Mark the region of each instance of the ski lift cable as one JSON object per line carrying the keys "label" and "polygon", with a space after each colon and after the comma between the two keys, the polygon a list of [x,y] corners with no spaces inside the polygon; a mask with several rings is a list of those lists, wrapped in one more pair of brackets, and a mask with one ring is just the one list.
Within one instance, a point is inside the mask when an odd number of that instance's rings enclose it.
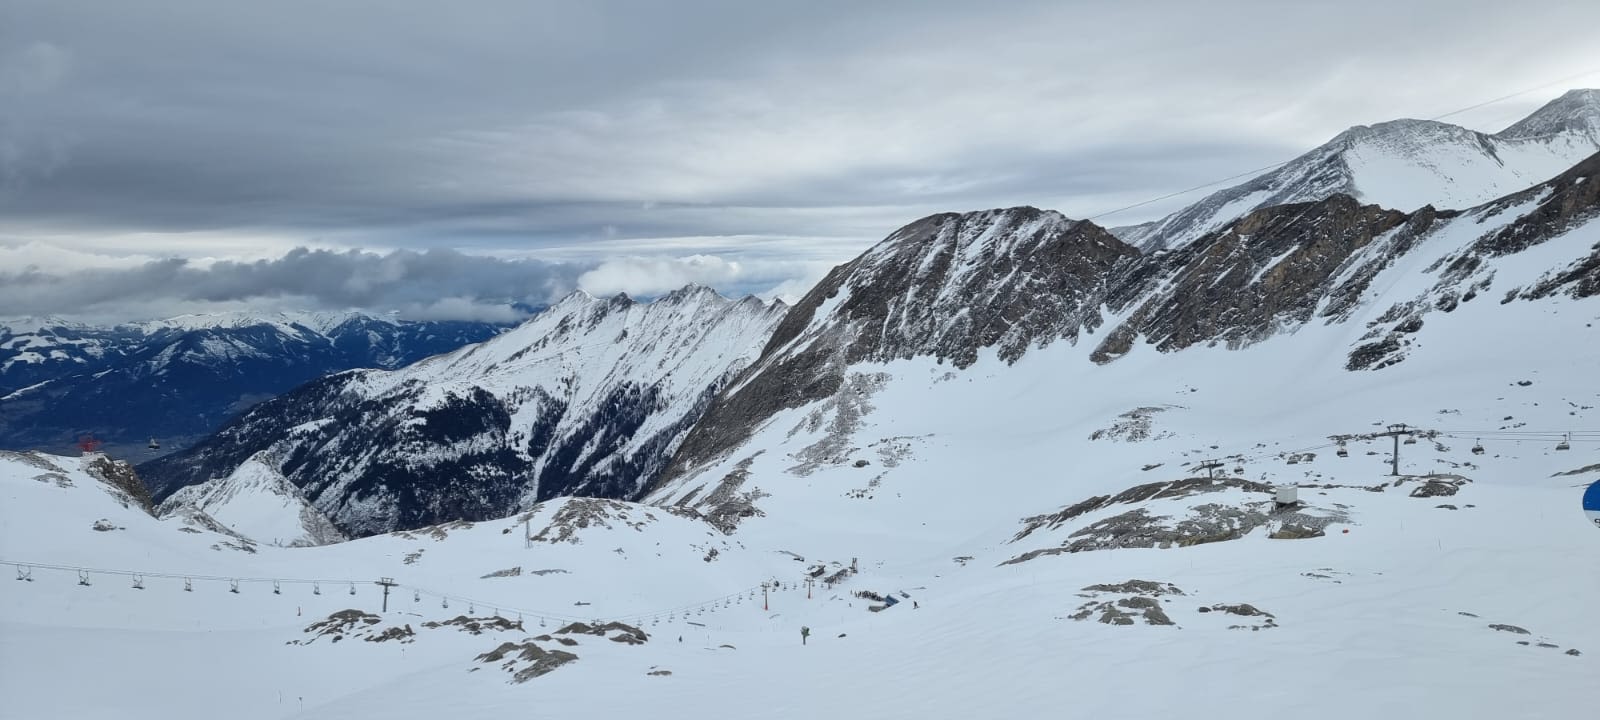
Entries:
{"label": "ski lift cable", "polygon": [[361,585],[375,585],[377,581],[340,579],[341,580],[227,576],[181,573],[168,573],[137,570],[124,570],[64,565],[0,559],[0,565],[6,565],[65,571],[85,572],[95,575],[122,576],[131,577],[136,575],[148,578],[182,579],[204,581],[224,581],[244,583],[271,583],[276,582],[284,584],[349,583]]}
{"label": "ski lift cable", "polygon": [[[228,582],[231,588],[250,583],[267,583],[321,586],[319,584],[378,585],[378,581],[370,580],[251,577],[157,572],[87,567],[0,559],[0,566],[13,566],[18,572],[30,575],[34,569],[66,571],[79,573],[80,581],[86,576],[101,575],[134,578],[158,578],[184,580],[187,586],[195,581]],[[452,599],[498,609],[504,612],[515,612],[562,621],[576,622],[593,620],[592,616],[583,617],[537,609],[513,607],[456,594],[447,594],[412,585],[400,584],[397,587],[442,600]],[[686,604],[670,610],[661,610],[622,616],[618,619],[635,620],[674,613],[681,613],[711,608],[717,604],[760,589],[762,585],[755,585],[740,591],[702,602]]]}

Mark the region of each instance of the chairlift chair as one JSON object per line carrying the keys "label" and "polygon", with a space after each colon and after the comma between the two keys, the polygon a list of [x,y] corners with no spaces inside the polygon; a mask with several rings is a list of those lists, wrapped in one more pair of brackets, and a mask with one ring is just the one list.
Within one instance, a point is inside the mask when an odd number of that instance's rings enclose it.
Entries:
{"label": "chairlift chair", "polygon": [[1475,444],[1471,450],[1472,453],[1476,455],[1481,455],[1485,453],[1485,449],[1481,443],[1481,439],[1475,440]]}
{"label": "chairlift chair", "polygon": [[1342,443],[1341,443],[1336,450],[1336,454],[1338,457],[1345,458],[1349,456],[1348,448]]}
{"label": "chairlift chair", "polygon": [[1407,445],[1418,443],[1414,435],[1407,435],[1403,443]]}
{"label": "chairlift chair", "polygon": [[1570,450],[1570,432],[1555,446],[1555,450],[1562,451]]}
{"label": "chairlift chair", "polygon": [[160,450],[160,444],[156,438],[153,437],[149,439],[148,448],[151,450]]}

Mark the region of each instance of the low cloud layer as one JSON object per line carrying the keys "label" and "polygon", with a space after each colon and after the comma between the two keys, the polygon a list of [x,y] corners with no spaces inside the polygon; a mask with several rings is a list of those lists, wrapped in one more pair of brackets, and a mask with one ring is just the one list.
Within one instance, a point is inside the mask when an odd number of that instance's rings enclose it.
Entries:
{"label": "low cloud layer", "polygon": [[[199,262],[178,258],[133,261],[85,254],[64,254],[38,244],[0,252],[0,317],[56,315],[95,321],[122,321],[191,313],[253,309],[363,310],[417,319],[513,321],[578,289],[603,297],[623,292],[646,300],[692,283],[713,286],[730,295],[755,294],[792,300],[803,293],[832,266],[826,262],[728,258],[713,254],[682,256],[617,256],[598,261],[564,262],[469,255],[450,250],[373,252],[297,248],[273,260]],[[78,265],[74,270],[48,270],[37,264],[13,264],[24,257]]]}
{"label": "low cloud layer", "polygon": [[357,250],[337,251],[297,248],[278,258],[246,262],[224,260],[202,266],[182,258],[152,260],[126,267],[103,267],[51,272],[35,266],[0,272],[0,306],[10,316],[56,314],[88,316],[125,314],[125,308],[182,310],[207,307],[301,305],[311,309],[346,309],[395,310],[418,317],[508,319],[511,306],[546,304],[573,290],[583,267],[532,260],[512,260],[468,255],[449,250],[398,251],[382,254]]}

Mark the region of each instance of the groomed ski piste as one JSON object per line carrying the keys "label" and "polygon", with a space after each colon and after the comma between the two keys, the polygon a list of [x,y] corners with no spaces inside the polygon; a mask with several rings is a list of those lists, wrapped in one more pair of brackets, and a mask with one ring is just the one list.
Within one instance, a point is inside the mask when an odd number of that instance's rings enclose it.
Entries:
{"label": "groomed ski piste", "polygon": [[[0,556],[11,565],[0,589],[0,697],[6,717],[237,718],[734,717],[998,717],[1024,715],[1352,718],[1357,716],[1578,717],[1591,699],[1600,635],[1591,615],[1600,585],[1593,563],[1600,537],[1579,509],[1583,487],[1600,477],[1595,303],[1556,298],[1498,304],[1489,298],[1433,315],[1404,362],[1375,373],[1341,369],[1364,324],[1312,325],[1241,351],[1199,348],[1166,355],[1142,346],[1108,366],[1085,360],[1098,337],[1030,352],[1012,366],[988,356],[961,372],[926,359],[851,368],[885,375],[835,461],[798,470],[794,455],[835,426],[805,427],[813,406],[783,411],[744,446],[761,454],[747,466],[758,509],[729,535],[664,507],[584,500],[551,501],[524,515],[303,549],[248,543],[181,517],[158,520],[121,501],[74,458],[6,456]],[[1223,463],[1219,477],[1299,486],[1300,516],[1326,519],[1321,537],[1272,540],[1273,522],[1231,540],[1023,555],[1068,544],[1072,534],[1133,508],[1180,519],[1209,505],[1263,509],[1272,497],[1239,488],[1105,506],[1024,535],[1025,520],[1138,486],[1204,476],[1210,459]],[[477,659],[503,645],[550,635],[536,645],[577,655],[546,674],[514,682],[531,661]],[[1372,285],[1382,294],[1364,305],[1373,314],[1424,289],[1416,273],[1398,267]],[[649,635],[643,645],[613,640],[627,631],[554,634],[572,621],[624,621]],[[1400,478],[1390,477],[1391,437],[1364,437],[1407,422],[1419,442],[1401,445]],[[1587,227],[1529,252],[1577,256],[1595,240]],[[306,629],[344,609],[373,614],[334,637]],[[803,582],[818,564],[830,578],[854,561],[859,571],[830,586]],[[855,591],[899,594],[900,603],[878,611]],[[1453,486],[1449,496],[1412,497],[1432,481]],[[1509,261],[1497,269],[1506,287],[1526,283]],[[680,483],[648,498],[665,506],[688,488]],[[1173,625],[1150,624],[1149,597]],[[381,613],[380,577],[397,583]],[[1515,259],[1534,274],[1552,258]],[[1107,604],[1133,623],[1102,622]],[[412,635],[365,640],[407,626]]]}

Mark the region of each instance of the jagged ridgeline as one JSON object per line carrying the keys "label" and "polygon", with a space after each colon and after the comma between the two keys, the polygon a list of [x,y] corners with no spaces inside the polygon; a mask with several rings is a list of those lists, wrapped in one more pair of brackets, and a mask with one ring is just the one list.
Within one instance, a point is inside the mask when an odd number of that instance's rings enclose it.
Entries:
{"label": "jagged ridgeline", "polygon": [[644,305],[622,296],[602,300],[578,292],[521,326],[490,340],[395,371],[353,371],[322,378],[251,409],[192,450],[145,464],[140,469],[159,501],[185,486],[229,476],[250,458],[266,459],[342,532],[357,536],[465,519],[502,517],[541,500],[568,495],[633,498],[662,470],[681,438],[731,376],[754,358],[784,310],[782,303],[726,299],[708,288],[693,286]]}
{"label": "jagged ridgeline", "polygon": [[[1201,346],[1242,350],[1312,325],[1366,324],[1330,346],[1335,371],[1375,371],[1404,362],[1432,313],[1449,313],[1493,290],[1502,303],[1564,295],[1579,299],[1600,294],[1600,251],[1527,253],[1595,220],[1600,205],[1600,93],[1576,90],[1493,137],[1438,123],[1403,121],[1353,129],[1286,167],[1210,197],[1136,233],[1029,207],[934,215],[912,222],[829,274],[791,309],[751,298],[735,301],[694,286],[647,304],[576,294],[520,327],[492,340],[391,372],[354,371],[326,377],[251,410],[194,450],[141,467],[159,501],[183,486],[229,477],[250,458],[262,458],[345,535],[359,535],[507,515],[541,500],[569,495],[648,500],[699,512],[727,532],[757,513],[758,489],[743,487],[752,458],[771,448],[744,447],[777,413],[814,404],[832,414],[843,437],[872,412],[873,374],[861,367],[931,357],[958,374],[988,356],[1008,364],[1058,343],[1081,348],[1081,362],[1107,365],[1141,349],[1167,354]],[[825,448],[794,453],[801,474]],[[210,499],[238,494],[223,483],[204,492]]]}
{"label": "jagged ridgeline", "polygon": [[[1362,203],[1348,195],[1255,210],[1176,249],[1143,253],[1094,224],[1031,208],[932,216],[905,227],[849,264],[839,267],[797,304],[780,325],[758,361],[727,389],[690,433],[659,486],[727,461],[765,420],[785,409],[852,392],[845,380],[852,365],[929,355],[963,368],[988,349],[1006,363],[1051,342],[1074,342],[1112,317],[1121,319],[1100,334],[1087,359],[1111,363],[1141,343],[1169,353],[1199,345],[1241,349],[1314,322],[1329,324],[1351,321],[1380,273],[1423,256],[1432,259],[1410,271],[1427,289],[1370,324],[1363,342],[1348,349],[1347,370],[1366,370],[1400,363],[1429,312],[1449,312],[1490,288],[1498,261],[1546,242],[1600,216],[1600,154],[1593,154],[1547,182],[1468,210],[1438,210],[1428,205],[1409,213]],[[1560,259],[1532,285],[1510,289],[1503,302],[1562,294],[1581,299],[1600,293],[1599,245],[1586,257]]]}

